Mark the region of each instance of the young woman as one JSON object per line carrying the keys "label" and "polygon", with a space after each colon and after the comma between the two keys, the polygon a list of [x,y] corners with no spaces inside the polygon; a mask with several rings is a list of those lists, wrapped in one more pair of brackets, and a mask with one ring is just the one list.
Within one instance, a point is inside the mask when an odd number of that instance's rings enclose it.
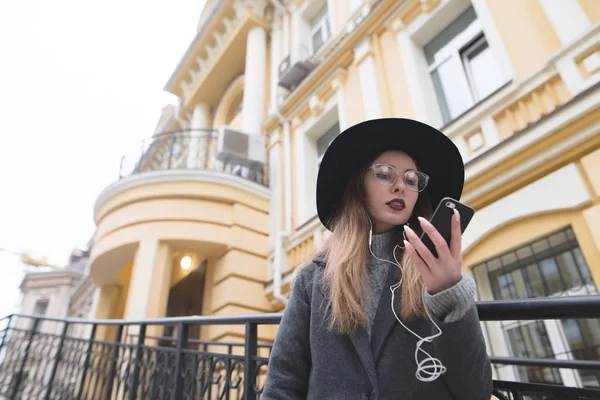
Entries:
{"label": "young woman", "polygon": [[[317,180],[317,209],[320,220],[333,234],[310,264],[299,270],[272,349],[263,395],[263,399],[316,399],[489,400],[492,392],[491,368],[474,303],[475,282],[462,272],[460,215],[454,213],[450,247],[427,220],[438,203],[445,195],[459,200],[464,182],[464,164],[456,147],[444,134],[427,125],[408,119],[379,119],[363,122],[347,129],[333,141],[322,159]],[[423,231],[433,240],[438,256],[434,256],[418,238]]]}

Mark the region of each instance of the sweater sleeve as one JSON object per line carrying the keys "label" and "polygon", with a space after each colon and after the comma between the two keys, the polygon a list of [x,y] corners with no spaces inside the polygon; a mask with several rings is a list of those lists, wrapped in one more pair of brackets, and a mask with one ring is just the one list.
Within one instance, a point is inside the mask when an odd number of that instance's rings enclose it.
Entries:
{"label": "sweater sleeve", "polygon": [[308,382],[311,362],[309,338],[310,306],[306,290],[306,276],[304,269],[299,274],[294,284],[292,293],[283,315],[273,346],[269,360],[267,375],[262,398],[270,400],[285,400],[306,399],[308,388]]}
{"label": "sweater sleeve", "polygon": [[431,295],[425,290],[425,300],[428,310],[434,314],[438,318],[448,323],[458,321],[467,313],[469,309],[474,303],[474,298],[476,287],[475,283],[472,277],[463,273],[461,280],[455,285],[448,289],[434,295]]}
{"label": "sweater sleeve", "polygon": [[433,340],[435,355],[447,369],[442,378],[455,399],[468,400],[490,400],[493,391],[492,370],[474,300],[475,284],[472,278],[464,274],[462,279],[456,286],[432,296],[426,293],[426,304],[432,314],[432,318],[442,331],[442,335]]}

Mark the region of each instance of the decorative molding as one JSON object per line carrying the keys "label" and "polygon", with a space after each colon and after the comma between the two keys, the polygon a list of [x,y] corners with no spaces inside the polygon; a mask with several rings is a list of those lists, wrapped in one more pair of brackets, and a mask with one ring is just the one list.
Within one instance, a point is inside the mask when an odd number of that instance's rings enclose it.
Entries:
{"label": "decorative molding", "polygon": [[297,116],[293,118],[291,122],[294,129],[296,129],[300,126],[302,125],[303,121],[299,116]]}
{"label": "decorative molding", "polygon": [[98,197],[94,206],[94,217],[96,217],[102,206],[113,197],[125,191],[142,186],[168,182],[200,182],[220,184],[236,188],[245,191],[262,198],[267,199],[271,199],[271,191],[267,188],[237,176],[222,172],[207,170],[166,170],[162,171],[154,171],[132,176],[115,182],[102,191]]}
{"label": "decorative molding", "polygon": [[318,115],[323,111],[323,101],[319,98],[317,94],[312,94],[314,95],[311,95],[308,102],[311,113],[313,116]]}
{"label": "decorative molding", "polygon": [[348,73],[346,69],[344,68],[338,68],[334,73],[331,79],[331,88],[335,91],[337,92],[340,88],[342,88],[345,83],[347,79]]}
{"label": "decorative molding", "polygon": [[366,57],[374,55],[373,54],[372,37],[368,36],[364,36],[354,48],[353,50],[355,58],[355,62],[358,66]]}
{"label": "decorative molding", "polygon": [[184,78],[179,85],[185,99],[192,94],[192,89],[200,82],[211,69],[224,48],[229,42],[244,19],[249,18],[259,22],[258,23],[266,26],[268,6],[268,0],[235,0],[231,6],[234,14],[224,17],[218,22],[218,26],[211,31],[207,33],[207,37],[203,48],[199,51],[199,55],[194,58],[187,74],[187,78]]}

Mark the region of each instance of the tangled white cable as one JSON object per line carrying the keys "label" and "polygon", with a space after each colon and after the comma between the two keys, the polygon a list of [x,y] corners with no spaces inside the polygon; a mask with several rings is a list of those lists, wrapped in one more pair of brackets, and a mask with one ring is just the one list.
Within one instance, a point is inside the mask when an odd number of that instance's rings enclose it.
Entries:
{"label": "tangled white cable", "polygon": [[[401,272],[401,276],[400,281],[396,284],[389,287],[392,293],[391,306],[392,312],[399,323],[409,332],[419,339],[416,346],[415,353],[415,361],[417,365],[417,369],[415,375],[417,379],[423,382],[430,382],[434,381],[446,372],[447,368],[442,363],[439,359],[434,357],[426,351],[421,348],[424,343],[431,342],[436,338],[442,335],[442,331],[436,323],[435,323],[426,308],[427,315],[432,324],[437,328],[438,332],[434,335],[423,338],[418,335],[404,324],[399,317],[394,307],[395,290],[401,287],[403,279],[403,270],[401,265],[396,256],[396,249],[401,247],[396,245],[393,250],[393,255],[395,263],[389,260],[385,260],[381,259],[374,254],[371,247],[372,243],[372,223],[369,217],[370,228],[369,237],[369,251],[374,258],[380,261],[389,263],[398,267]],[[419,361],[419,353],[421,353],[426,357]]]}

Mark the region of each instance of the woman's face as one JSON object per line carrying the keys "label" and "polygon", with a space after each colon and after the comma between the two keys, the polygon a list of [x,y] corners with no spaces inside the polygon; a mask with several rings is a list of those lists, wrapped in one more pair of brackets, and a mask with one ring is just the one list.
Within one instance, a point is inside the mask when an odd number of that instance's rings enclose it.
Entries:
{"label": "woman's face", "polygon": [[395,226],[405,224],[411,216],[419,194],[417,190],[413,190],[419,177],[412,172],[404,173],[408,171],[417,171],[417,167],[411,157],[400,151],[393,150],[382,153],[373,163],[374,169],[369,169],[364,177],[364,183],[367,211],[373,224],[373,233],[380,233],[390,230]]}

